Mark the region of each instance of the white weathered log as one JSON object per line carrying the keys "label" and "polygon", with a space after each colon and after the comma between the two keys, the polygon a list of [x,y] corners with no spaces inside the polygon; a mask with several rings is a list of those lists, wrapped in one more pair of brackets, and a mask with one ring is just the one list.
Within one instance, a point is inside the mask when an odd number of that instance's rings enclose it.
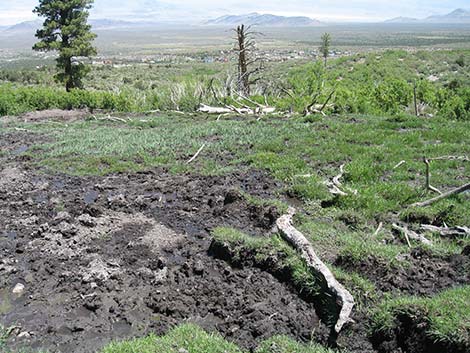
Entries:
{"label": "white weathered log", "polygon": [[200,112],[210,114],[220,114],[235,113],[243,115],[247,115],[270,114],[276,112],[276,108],[272,107],[260,107],[255,109],[247,108],[239,108],[232,106],[220,107],[216,107],[210,106],[203,104],[201,104],[198,110]]}
{"label": "white weathered log", "polygon": [[198,110],[200,112],[206,113],[209,114],[224,114],[231,113],[234,111],[230,109],[222,107],[214,107],[201,104],[201,105]]}
{"label": "white weathered log", "polygon": [[435,161],[448,160],[452,160],[468,162],[470,161],[470,157],[468,156],[440,156],[442,157],[429,158],[430,161]]}
{"label": "white weathered log", "polygon": [[469,237],[470,235],[470,228],[466,227],[462,227],[460,226],[448,228],[449,227],[439,227],[431,225],[421,225],[421,229],[427,231],[429,231],[433,233],[437,233],[444,237]]}
{"label": "white weathered log", "polygon": [[413,207],[425,207],[433,204],[439,201],[454,195],[456,195],[470,190],[470,183],[469,183],[457,188],[449,191],[429,200],[423,202],[419,202],[412,205],[410,206]]}
{"label": "white weathered log", "polygon": [[414,240],[426,245],[431,246],[432,246],[432,242],[428,239],[422,235],[415,232],[411,230],[406,227],[402,227],[396,224],[393,224],[392,227],[396,230],[402,232],[405,236],[407,240],[408,245],[411,247],[410,241],[408,240]]}
{"label": "white weathered log", "polygon": [[352,322],[351,313],[355,304],[353,297],[345,287],[337,281],[330,269],[326,266],[316,254],[312,246],[305,236],[292,225],[292,219],[296,212],[294,208],[290,207],[287,214],[283,215],[277,221],[277,225],[283,237],[293,246],[299,251],[302,257],[306,262],[309,267],[325,280],[329,292],[337,298],[337,302],[341,308],[338,319],[335,325],[335,330],[337,334],[341,331],[345,324]]}
{"label": "white weathered log", "polygon": [[426,189],[437,193],[440,194],[442,194],[442,192],[438,189],[431,185],[430,180],[431,180],[430,165],[430,160],[425,157],[422,159],[426,166]]}

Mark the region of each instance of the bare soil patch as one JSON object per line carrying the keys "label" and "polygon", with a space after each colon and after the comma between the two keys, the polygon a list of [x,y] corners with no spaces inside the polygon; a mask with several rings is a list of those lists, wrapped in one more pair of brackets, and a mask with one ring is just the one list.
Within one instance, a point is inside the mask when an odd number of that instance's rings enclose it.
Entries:
{"label": "bare soil patch", "polygon": [[268,197],[278,185],[261,172],[242,173],[219,177],[173,176],[162,170],[130,175],[125,174],[102,178],[78,178],[61,175],[51,176],[38,174],[10,161],[1,169],[0,206],[0,286],[1,290],[0,321],[5,327],[18,326],[7,346],[15,350],[21,347],[44,348],[55,351],[94,352],[111,340],[142,335],[152,332],[163,333],[176,324],[188,321],[197,323],[208,330],[217,330],[246,348],[255,347],[258,341],[276,334],[286,334],[304,341],[312,339],[312,328],[320,325],[313,304],[302,300],[288,284],[280,282],[268,273],[256,268],[236,269],[208,255],[211,228],[223,225],[236,227],[260,236],[269,233],[277,214],[271,207],[252,206],[240,198],[233,203],[231,190],[240,189],[256,196]]}

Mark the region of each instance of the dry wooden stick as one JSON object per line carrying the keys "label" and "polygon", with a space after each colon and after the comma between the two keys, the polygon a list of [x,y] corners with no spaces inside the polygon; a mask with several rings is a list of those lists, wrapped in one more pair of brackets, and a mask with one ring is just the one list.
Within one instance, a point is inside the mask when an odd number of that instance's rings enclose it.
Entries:
{"label": "dry wooden stick", "polygon": [[379,234],[383,227],[383,222],[380,222],[380,223],[377,229],[374,233],[373,236],[375,237]]}
{"label": "dry wooden stick", "polygon": [[431,185],[430,182],[431,175],[430,172],[430,161],[425,157],[423,157],[423,162],[425,163],[426,167],[426,189],[429,190],[430,190],[439,194],[442,194],[442,192],[436,188]]}
{"label": "dry wooden stick", "polygon": [[287,214],[280,217],[277,221],[277,225],[283,237],[287,241],[298,251],[306,262],[308,266],[321,276],[325,280],[328,291],[332,293],[337,299],[337,302],[341,308],[338,319],[335,325],[336,334],[340,332],[345,324],[352,322],[350,315],[355,304],[353,296],[346,289],[343,285],[338,282],[330,270],[320,259],[316,254],[311,244],[303,234],[292,225],[292,219],[296,212],[294,208],[290,207]]}
{"label": "dry wooden stick", "polygon": [[404,160],[400,161],[396,166],[395,164],[395,167],[393,168],[394,170],[399,168],[401,166],[407,162]]}
{"label": "dry wooden stick", "polygon": [[429,200],[423,202],[419,202],[411,205],[411,207],[425,207],[447,198],[470,190],[470,183],[469,183],[457,188],[449,191]]}
{"label": "dry wooden stick", "polygon": [[206,146],[206,143],[204,143],[201,147],[191,159],[187,161],[187,164],[189,164],[193,162],[199,155]]}
{"label": "dry wooden stick", "polygon": [[333,184],[337,186],[339,189],[342,185],[342,183],[340,181],[341,178],[343,177],[344,173],[345,164],[342,164],[340,167],[340,174],[339,174],[333,178]]}

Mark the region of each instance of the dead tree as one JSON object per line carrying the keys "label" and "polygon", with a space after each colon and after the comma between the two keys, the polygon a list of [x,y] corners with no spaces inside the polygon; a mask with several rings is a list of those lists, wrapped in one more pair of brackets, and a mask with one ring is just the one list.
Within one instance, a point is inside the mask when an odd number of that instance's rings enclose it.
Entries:
{"label": "dead tree", "polygon": [[[253,38],[257,33],[249,30],[252,28],[250,26],[246,27],[242,24],[235,29],[237,36],[237,44],[234,50],[237,54],[238,58],[238,89],[241,94],[245,96],[249,96],[251,92],[251,86],[261,78],[254,78],[252,77],[263,70],[263,64],[260,57],[256,57],[256,44]],[[257,67],[253,68],[258,62],[259,64]]]}

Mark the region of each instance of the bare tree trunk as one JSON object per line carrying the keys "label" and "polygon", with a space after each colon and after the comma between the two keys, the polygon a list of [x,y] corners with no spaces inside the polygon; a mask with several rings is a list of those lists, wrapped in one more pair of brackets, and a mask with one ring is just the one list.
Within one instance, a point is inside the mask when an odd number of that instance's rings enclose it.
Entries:
{"label": "bare tree trunk", "polygon": [[250,89],[248,69],[247,58],[247,48],[246,43],[247,37],[245,27],[246,26],[242,25],[237,27],[238,52],[239,54],[238,62],[239,80],[239,90],[245,95],[250,95]]}
{"label": "bare tree trunk", "polygon": [[417,96],[417,91],[416,82],[414,82],[413,92],[414,96],[414,103],[415,115],[418,116],[420,115],[418,107]]}

